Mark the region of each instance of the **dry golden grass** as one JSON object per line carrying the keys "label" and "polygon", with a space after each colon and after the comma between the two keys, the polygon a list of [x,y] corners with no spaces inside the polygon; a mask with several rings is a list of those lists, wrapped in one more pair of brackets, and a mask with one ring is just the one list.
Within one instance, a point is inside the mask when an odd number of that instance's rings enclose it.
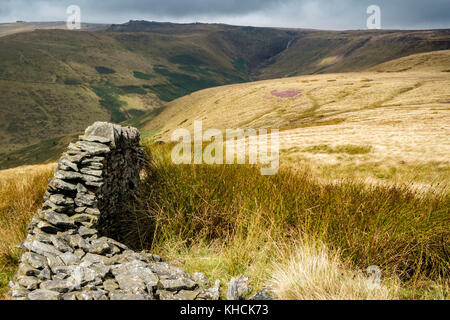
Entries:
{"label": "dry golden grass", "polygon": [[0,170],[0,184],[3,185],[7,183],[11,183],[13,182],[23,187],[27,184],[26,182],[32,177],[48,171],[54,170],[56,167],[56,163],[46,163],[48,164],[34,165],[27,165],[14,168],[10,169]]}
{"label": "dry golden grass", "polygon": [[[411,56],[393,61],[374,69],[388,71],[402,69],[408,62],[412,69],[405,72],[369,72],[313,75],[225,86],[200,91],[176,100],[168,104],[166,109],[143,128],[149,130],[159,130],[155,138],[169,140],[174,129],[185,128],[192,130],[194,120],[203,120],[203,130],[209,128],[278,128],[282,130],[280,135],[281,159],[282,164],[296,168],[300,165],[307,165],[317,174],[325,179],[332,180],[349,176],[374,182],[413,182],[419,186],[435,187],[436,183],[450,182],[450,95],[450,73],[444,70],[449,68],[450,50]],[[310,152],[312,147],[325,145],[335,149],[347,145],[370,147],[371,152],[361,154]],[[298,89],[299,96],[279,98],[276,93],[285,92]]]}
{"label": "dry golden grass", "polygon": [[287,257],[283,257],[281,262],[273,264],[273,270],[269,283],[273,293],[280,299],[287,300],[375,300],[398,299],[399,286],[398,281],[394,281],[390,279],[382,279],[380,274],[380,283],[378,284],[367,275],[353,270],[343,264],[340,255],[335,252],[330,252],[327,246],[303,242],[292,252]]}
{"label": "dry golden grass", "polygon": [[19,250],[13,247],[23,241],[26,235],[26,229],[29,222],[36,211],[41,206],[44,193],[49,179],[56,164],[45,164],[47,165],[27,166],[0,171],[0,298],[5,298],[7,291],[7,285],[15,270],[19,257]]}
{"label": "dry golden grass", "polygon": [[[426,283],[403,283],[389,278],[393,273],[383,273],[381,289],[370,289],[368,277],[361,271],[366,267],[365,257],[372,256],[371,261],[384,254],[390,257],[389,249],[402,254],[404,260],[387,262],[395,265],[405,263],[412,268],[421,268],[414,259],[414,255],[427,256],[424,263],[437,259],[430,269],[439,270],[439,252],[433,253],[434,241],[433,236],[445,230],[444,226],[428,230],[434,223],[440,225],[439,210],[432,215],[419,215],[423,211],[429,212],[426,200],[413,199],[396,192],[380,189],[369,197],[358,185],[316,187],[309,179],[284,172],[281,178],[269,180],[259,175],[256,168],[239,167],[177,166],[170,163],[170,146],[151,146],[158,168],[154,175],[144,175],[142,196],[136,206],[136,215],[140,230],[130,229],[130,236],[138,237],[140,244],[192,273],[202,271],[212,279],[220,279],[224,285],[234,276],[251,274],[252,284],[257,290],[270,284],[274,296],[281,299],[406,299],[414,298],[443,299],[448,298],[448,281],[430,280]],[[42,198],[55,164],[47,164],[0,171],[0,298],[7,298],[7,285],[18,263],[19,251],[13,247],[24,239],[28,222],[42,202]],[[376,229],[377,237],[382,243],[368,247],[364,241],[373,242],[374,237],[367,234],[368,221],[359,227],[352,216],[336,214],[342,210],[357,217],[359,210],[352,209],[352,205],[368,210],[369,205],[380,205],[375,211],[386,216],[372,221],[384,220],[385,234],[379,225]],[[351,246],[346,250],[354,256],[363,255],[358,267],[334,249],[315,244],[317,232],[322,233],[334,247]],[[411,205],[418,210],[419,219],[401,224],[403,214],[408,215]],[[415,237],[411,243],[422,240],[422,252],[413,252],[408,242]],[[386,203],[403,203],[399,207],[382,204],[378,197],[385,198]],[[413,234],[403,234],[405,226],[416,228]],[[311,237],[312,241],[299,243],[301,236]],[[264,185],[256,191],[246,185]],[[391,237],[391,227],[401,238]],[[311,220],[313,216],[322,217],[316,224]],[[429,279],[424,274],[418,274],[419,279]],[[430,208],[443,206],[438,202]],[[307,210],[296,207],[301,203]],[[341,231],[352,230],[351,235]],[[222,293],[227,289],[223,284]],[[155,201],[157,208],[151,207]]]}
{"label": "dry golden grass", "polygon": [[[287,300],[372,300],[401,299],[401,291],[400,280],[387,278],[382,275],[380,287],[374,287],[370,275],[357,270],[344,263],[342,257],[325,246],[304,242],[300,245],[277,243],[268,239],[261,241],[263,237],[254,238],[251,234],[248,239],[235,239],[226,245],[217,240],[211,243],[199,242],[194,244],[188,248],[183,241],[166,242],[157,252],[173,263],[191,273],[202,271],[211,279],[218,279],[223,284],[227,284],[234,275],[251,275],[251,283],[255,290],[259,290],[264,287],[269,289],[270,293],[278,299]],[[225,297],[226,285],[221,286],[221,294]],[[434,293],[431,299],[442,298]],[[439,285],[434,284],[438,290],[445,291]]]}
{"label": "dry golden grass", "polygon": [[[258,167],[242,165],[174,165],[170,156],[173,144],[159,145],[145,145],[151,161],[145,170],[139,195],[133,205],[130,216],[123,219],[129,233],[123,235],[126,243],[137,249],[147,249],[175,262],[189,272],[201,271],[211,278],[227,283],[233,276],[250,275],[256,290],[264,287],[276,278],[280,281],[277,296],[286,298],[283,288],[290,287],[300,298],[310,296],[349,299],[372,299],[386,298],[413,299],[423,298],[426,293],[429,298],[438,299],[448,297],[447,283],[448,265],[446,254],[448,227],[448,195],[435,193],[418,193],[404,186],[370,186],[350,180],[324,185],[307,173],[283,168],[275,176],[261,176]],[[378,265],[382,271],[383,285],[379,291],[369,291],[363,271],[370,265]],[[295,286],[296,279],[286,278],[289,273],[295,278],[303,275],[292,271],[300,266],[306,267],[309,273],[328,274],[330,278],[310,277],[311,282],[305,282],[305,293]],[[305,258],[306,266],[299,263],[297,254],[298,250]],[[315,270],[310,261],[321,261]],[[315,243],[324,243],[328,249],[320,246],[316,248]],[[354,147],[347,147],[346,151],[355,151]],[[307,281],[302,277],[297,281]]]}

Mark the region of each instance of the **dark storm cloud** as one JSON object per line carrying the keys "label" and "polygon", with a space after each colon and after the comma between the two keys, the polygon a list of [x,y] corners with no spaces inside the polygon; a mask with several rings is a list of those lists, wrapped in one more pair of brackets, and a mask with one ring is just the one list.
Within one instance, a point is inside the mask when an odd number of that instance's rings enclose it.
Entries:
{"label": "dark storm cloud", "polygon": [[365,28],[367,19],[366,8],[370,5],[375,4],[381,7],[382,28],[450,28],[450,0],[444,0],[189,0],[110,0],[106,1],[92,0],[0,0],[0,22],[19,20],[38,21],[65,20],[67,7],[72,4],[80,5],[82,12],[82,20],[88,22],[121,23],[133,19],[182,22],[216,22],[245,25],[313,28],[332,29],[352,29]]}
{"label": "dark storm cloud", "polygon": [[[220,1],[202,0],[193,0],[189,1],[175,0],[169,0],[165,1],[159,0],[149,0],[145,1],[141,0],[132,0],[128,1],[108,1],[108,7],[114,10],[121,10],[142,11],[150,13],[157,13],[166,15],[181,16],[196,14],[241,14],[250,12],[273,5],[279,1],[269,0],[224,0]],[[97,4],[92,6],[102,10],[103,7],[98,1]]]}

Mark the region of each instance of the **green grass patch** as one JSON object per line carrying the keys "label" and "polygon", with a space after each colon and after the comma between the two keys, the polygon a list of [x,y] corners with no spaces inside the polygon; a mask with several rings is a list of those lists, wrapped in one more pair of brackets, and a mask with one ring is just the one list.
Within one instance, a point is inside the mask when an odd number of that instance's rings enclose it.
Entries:
{"label": "green grass patch", "polygon": [[145,111],[137,109],[128,109],[127,112],[132,118],[138,117],[148,114]]}
{"label": "green grass patch", "polygon": [[180,55],[176,55],[169,58],[169,62],[176,64],[184,65],[199,66],[206,65],[206,63],[198,58],[194,56],[187,54],[178,54]]}
{"label": "green grass patch", "polygon": [[64,84],[67,85],[80,85],[81,83],[81,81],[76,79],[66,79],[65,81],[64,79]]}
{"label": "green grass patch", "polygon": [[129,85],[125,86],[118,86],[118,87],[123,94],[146,94],[147,92],[143,87],[132,85]]}
{"label": "green grass patch", "polygon": [[198,78],[182,73],[172,72],[163,67],[156,67],[155,65],[154,69],[155,73],[163,75],[168,79],[169,84],[160,84],[149,86],[150,90],[156,94],[157,94],[160,99],[164,101],[171,101],[175,99],[196,91],[203,89],[220,85],[221,84],[212,79],[204,78]]}
{"label": "green grass patch", "polygon": [[12,278],[19,264],[20,258],[20,250],[13,247],[24,240],[27,234],[27,227],[33,215],[42,204],[44,195],[48,184],[48,180],[53,174],[53,170],[49,169],[37,173],[33,173],[26,176],[23,174],[17,174],[17,177],[9,179],[4,179],[0,176],[0,299],[5,298],[9,289],[8,284]]}
{"label": "green grass patch", "polygon": [[77,140],[79,134],[66,135],[44,140],[40,142],[20,149],[5,155],[0,155],[0,169],[4,169],[11,168],[26,164],[38,164],[47,162],[57,160],[62,151],[66,148],[69,143]]}
{"label": "green grass patch", "polygon": [[241,58],[235,58],[237,59],[233,59],[232,63],[235,71],[240,74],[246,74],[247,70],[247,62],[245,59]]}
{"label": "green grass patch", "polygon": [[145,80],[149,80],[153,78],[155,78],[155,76],[151,74],[148,74],[137,71],[134,71],[133,73],[134,77],[140,79]]}
{"label": "green grass patch", "polygon": [[133,126],[139,129],[140,129],[153,119],[155,117],[161,113],[164,109],[164,107],[160,107],[160,108],[153,109],[152,111],[137,115],[134,117],[128,120],[123,123],[124,125]]}
{"label": "green grass patch", "polygon": [[214,75],[212,71],[204,67],[201,67],[193,65],[184,65],[179,67],[180,70],[188,72],[190,74],[201,76],[203,76],[210,77]]}
{"label": "green grass patch", "polygon": [[121,111],[121,107],[127,104],[119,99],[119,94],[115,88],[102,87],[93,85],[91,87],[95,93],[99,96],[101,106],[108,110],[111,116],[111,121],[118,123],[123,121],[127,119],[126,115]]}
{"label": "green grass patch", "polygon": [[146,87],[151,90],[154,93],[163,101],[168,102],[180,97],[184,95],[184,90],[180,88],[175,88],[171,85],[163,84],[159,84],[155,85]]}
{"label": "green grass patch", "polygon": [[170,72],[171,73],[166,67],[162,66],[155,66],[153,69],[155,73],[166,76],[170,76]]}
{"label": "green grass patch", "polygon": [[144,141],[150,139],[160,131],[162,127],[157,128],[152,130],[145,130],[141,131],[141,139]]}
{"label": "green grass patch", "polygon": [[95,68],[98,73],[101,74],[115,74],[116,72],[116,71],[110,68],[102,66],[96,66]]}

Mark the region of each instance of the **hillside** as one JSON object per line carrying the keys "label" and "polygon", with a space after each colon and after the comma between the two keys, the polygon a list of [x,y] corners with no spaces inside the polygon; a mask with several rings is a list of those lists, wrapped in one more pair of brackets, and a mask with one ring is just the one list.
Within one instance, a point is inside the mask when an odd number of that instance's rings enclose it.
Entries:
{"label": "hillside", "polygon": [[[20,32],[0,38],[0,90],[2,97],[0,104],[0,167],[9,167],[25,163],[32,163],[51,159],[46,150],[49,140],[55,146],[62,146],[67,139],[96,120],[105,120],[139,125],[146,115],[156,116],[166,103],[201,89],[261,79],[279,78],[293,75],[332,72],[359,71],[383,62],[410,54],[450,48],[450,30],[412,31],[332,31],[243,27],[218,24],[179,24],[135,21],[120,25],[102,26],[94,25],[86,31],[79,32],[64,30],[36,30],[32,32]],[[41,151],[29,156],[30,148]],[[57,23],[46,26],[56,29]],[[15,32],[26,30],[16,27]]]}
{"label": "hillside", "polygon": [[[382,181],[410,181],[427,184],[450,181],[450,144],[448,138],[450,134],[449,93],[450,81],[449,64],[450,50],[431,53],[414,55],[386,63],[364,72],[304,76],[233,85],[203,90],[173,101],[156,117],[151,116],[141,122],[144,132],[156,133],[154,138],[169,141],[172,131],[177,128],[192,128],[194,120],[203,120],[203,128],[280,128],[281,162],[292,167],[307,165],[323,177],[329,179],[352,176]],[[392,72],[403,70],[408,65],[408,71]]]}
{"label": "hillside", "polygon": [[280,55],[271,60],[259,69],[258,79],[282,78],[280,77],[310,74],[360,71],[387,61],[418,53],[436,50],[449,49],[450,30],[444,30],[409,31],[381,30],[341,31],[318,31],[298,32],[299,36],[293,41],[289,48]]}
{"label": "hillside", "polygon": [[427,71],[432,72],[437,71],[446,72],[450,72],[450,56],[448,50],[441,51],[429,52],[426,53],[413,55],[397,59],[383,63],[369,69],[370,71],[381,72],[393,72],[416,71]]}
{"label": "hillside", "polygon": [[[197,90],[213,86],[246,81],[246,76],[238,59],[233,58],[237,49],[226,40],[211,36],[211,32],[203,34],[174,35],[168,36],[155,33],[77,32],[62,30],[38,30],[30,33],[22,33],[0,38],[0,88],[3,98],[0,104],[0,135],[3,141],[0,151],[4,157],[25,147],[42,141],[78,131],[95,120],[124,121],[161,107],[163,103]],[[248,55],[259,54],[271,46],[262,40],[268,33],[262,33],[259,37],[261,43],[240,51]],[[274,30],[272,37],[276,46],[280,34]]]}

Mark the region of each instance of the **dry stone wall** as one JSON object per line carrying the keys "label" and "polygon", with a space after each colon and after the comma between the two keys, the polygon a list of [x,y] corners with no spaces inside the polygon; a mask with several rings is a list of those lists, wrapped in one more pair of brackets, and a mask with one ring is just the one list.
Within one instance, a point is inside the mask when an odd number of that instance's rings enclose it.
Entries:
{"label": "dry stone wall", "polygon": [[140,136],[137,129],[103,122],[97,122],[86,130],[78,142],[70,145],[59,161],[53,177],[49,183],[42,208],[34,216],[29,226],[28,235],[21,245],[22,253],[19,268],[10,284],[12,297],[18,299],[43,300],[108,300],[139,299],[154,300],[158,299],[209,300],[219,299],[219,281],[212,286],[203,274],[197,273],[191,276],[182,270],[165,262],[158,256],[143,252],[134,252],[117,240],[122,232],[120,220],[121,216],[126,210],[126,205],[139,185],[139,176],[144,160],[143,151],[140,145]]}

